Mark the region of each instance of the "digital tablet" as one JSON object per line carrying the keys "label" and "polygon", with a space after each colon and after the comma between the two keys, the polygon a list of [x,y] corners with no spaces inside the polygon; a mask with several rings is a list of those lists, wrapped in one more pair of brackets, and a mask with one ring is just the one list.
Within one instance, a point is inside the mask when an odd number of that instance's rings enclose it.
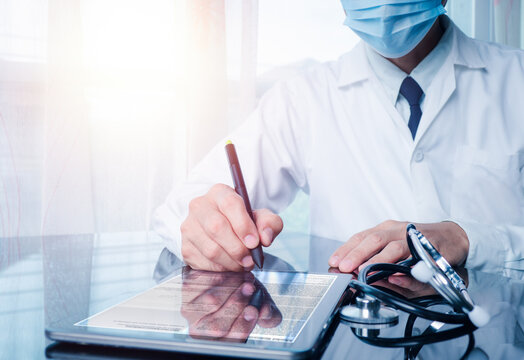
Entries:
{"label": "digital tablet", "polygon": [[160,350],[197,354],[236,357],[283,359],[308,357],[316,353],[321,346],[323,338],[345,296],[351,276],[346,274],[281,272],[263,271],[239,273],[218,273],[193,270],[186,267],[176,272],[173,276],[152,288],[84,319],[74,319],[68,316],[46,328],[46,335],[50,340],[97,345]]}

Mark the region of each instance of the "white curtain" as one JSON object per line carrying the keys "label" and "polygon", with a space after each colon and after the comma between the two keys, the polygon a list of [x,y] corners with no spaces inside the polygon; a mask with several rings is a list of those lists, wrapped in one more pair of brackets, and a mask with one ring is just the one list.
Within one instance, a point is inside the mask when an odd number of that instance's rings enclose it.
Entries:
{"label": "white curtain", "polygon": [[[256,50],[258,1],[251,0],[0,0],[0,267],[13,261],[20,255],[20,238],[38,235],[147,230],[152,212],[165,198],[172,185],[255,106]],[[239,23],[241,28],[240,46],[231,50],[226,38],[232,38]]]}
{"label": "white curtain", "polygon": [[[339,0],[158,0],[0,0],[0,269],[14,263],[29,249],[27,236],[138,231],[148,230],[151,213],[165,198],[175,181],[183,179],[188,170],[220,139],[244,120],[253,109],[261,95],[276,81],[299,72],[318,61],[333,60],[357,43],[357,37],[343,25],[344,14]],[[288,223],[304,229],[304,216],[299,217],[290,209]]]}

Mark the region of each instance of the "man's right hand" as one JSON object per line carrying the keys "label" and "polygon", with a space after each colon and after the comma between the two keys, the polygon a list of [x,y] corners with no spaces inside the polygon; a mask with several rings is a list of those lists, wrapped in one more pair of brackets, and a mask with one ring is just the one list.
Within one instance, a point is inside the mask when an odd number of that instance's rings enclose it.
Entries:
{"label": "man's right hand", "polygon": [[283,227],[282,218],[267,209],[254,210],[255,225],[246,210],[242,199],[233,188],[223,184],[216,184],[203,196],[193,199],[189,205],[189,215],[181,225],[182,243],[182,255],[185,263],[195,269],[213,271],[249,271],[253,269],[254,263],[249,250],[257,247],[260,243],[264,246],[270,246],[275,237],[280,233]]}

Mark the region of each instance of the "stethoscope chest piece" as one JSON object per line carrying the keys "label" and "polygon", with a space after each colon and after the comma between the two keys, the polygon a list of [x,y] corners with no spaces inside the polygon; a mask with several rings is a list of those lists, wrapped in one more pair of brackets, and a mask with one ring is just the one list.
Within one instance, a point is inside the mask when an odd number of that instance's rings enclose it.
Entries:
{"label": "stethoscope chest piece", "polygon": [[355,328],[358,334],[364,336],[379,335],[379,329],[391,327],[397,324],[399,319],[398,313],[396,310],[381,305],[380,301],[377,300],[368,296],[357,296],[355,304],[344,306],[340,311],[340,315],[343,320],[349,323],[350,327]]}

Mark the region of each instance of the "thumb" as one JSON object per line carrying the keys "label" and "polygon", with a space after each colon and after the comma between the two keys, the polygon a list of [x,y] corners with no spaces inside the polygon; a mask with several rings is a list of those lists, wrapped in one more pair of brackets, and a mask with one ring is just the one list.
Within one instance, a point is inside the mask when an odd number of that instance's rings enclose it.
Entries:
{"label": "thumb", "polygon": [[260,239],[263,246],[270,246],[275,237],[282,231],[283,227],[283,222],[280,216],[279,216],[268,209],[259,209],[254,211],[255,223],[258,230]]}

